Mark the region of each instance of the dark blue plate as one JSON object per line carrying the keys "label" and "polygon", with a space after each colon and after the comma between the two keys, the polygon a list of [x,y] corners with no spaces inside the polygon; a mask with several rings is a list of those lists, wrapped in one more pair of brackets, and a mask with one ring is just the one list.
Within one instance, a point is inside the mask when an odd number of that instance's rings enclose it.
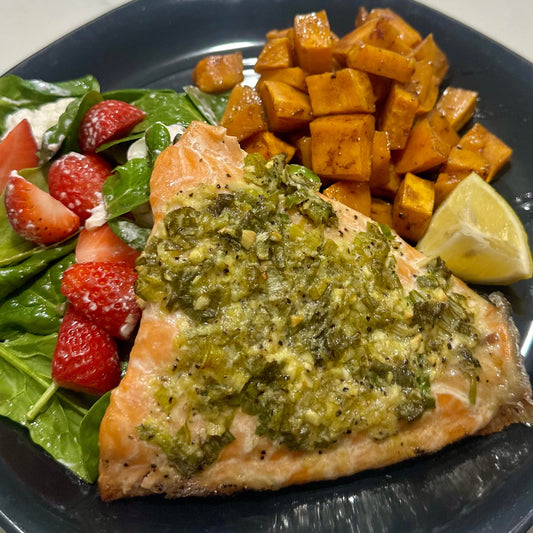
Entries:
{"label": "dark blue plate", "polygon": [[[485,437],[472,437],[433,455],[335,481],[298,486],[273,493],[248,493],[222,498],[192,498],[170,501],[155,497],[104,504],[99,500],[96,488],[80,482],[31,443],[25,431],[4,419],[0,420],[0,523],[7,531],[46,532],[70,531],[125,532],[178,531],[195,532],[329,531],[349,532],[414,531],[524,532],[533,524],[533,429],[515,425],[501,433]],[[140,0],[124,6],[71,33],[10,71],[22,77],[59,81],[91,73],[100,80],[103,90],[146,86],[180,88],[190,82],[190,73],[197,60],[208,52],[240,49],[249,60],[257,55],[266,30],[291,26],[294,14],[326,8],[333,30],[341,35],[353,28],[357,7],[351,0],[326,1],[302,0]],[[533,98],[533,65],[461,24],[411,1],[388,0],[386,4],[403,16],[423,34],[432,33],[449,58],[452,68],[445,83],[479,91],[480,99],[476,119],[515,148],[512,164],[494,185],[518,210],[533,243]],[[521,282],[502,290],[513,305],[515,319],[521,333],[528,372],[533,373],[533,282]],[[375,1],[366,1],[367,8],[379,6]]]}

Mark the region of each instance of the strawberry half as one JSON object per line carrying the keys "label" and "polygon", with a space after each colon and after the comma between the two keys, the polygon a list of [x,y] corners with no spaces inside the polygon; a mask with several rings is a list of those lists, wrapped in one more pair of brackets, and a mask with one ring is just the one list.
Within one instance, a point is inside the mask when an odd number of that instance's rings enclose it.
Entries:
{"label": "strawberry half", "polygon": [[70,305],[60,326],[57,342],[52,361],[52,378],[60,386],[77,391],[101,395],[117,386],[121,376],[120,362],[116,343],[110,335],[78,312]]}
{"label": "strawberry half", "polygon": [[140,317],[141,311],[137,304],[134,289],[134,283],[138,274],[130,267],[124,263],[102,262],[88,262],[86,263],[77,263],[70,267],[64,272],[62,280],[61,291],[67,298],[77,311],[104,329],[111,335],[125,340],[130,336]]}
{"label": "strawberry half", "polygon": [[135,265],[135,260],[140,254],[140,252],[131,247],[119,238],[107,223],[99,227],[91,230],[83,229],[79,235],[75,253],[77,263],[96,262],[122,262],[133,268]]}
{"label": "strawberry half", "polygon": [[112,167],[106,160],[97,155],[85,155],[74,152],[70,152],[58,159],[51,165],[48,175],[48,181],[50,194],[78,215],[83,223],[91,214],[90,210],[95,207],[98,202],[100,193],[106,179],[112,172]]}
{"label": "strawberry half", "polygon": [[146,116],[145,112],[135,106],[119,100],[105,100],[96,104],[89,109],[84,116],[80,125],[79,136],[79,141],[81,149],[84,153],[94,153],[98,147],[107,142],[124,136],[138,123]]}
{"label": "strawberry half", "polygon": [[78,216],[49,194],[20,176],[11,173],[7,182],[4,199],[8,220],[15,231],[24,238],[41,245],[46,245],[61,241],[74,233],[80,227],[80,221]]}
{"label": "strawberry half", "polygon": [[38,147],[32,133],[31,127],[28,120],[24,119],[8,133],[0,143],[0,194],[4,189],[11,171],[18,171],[27,168],[37,167],[39,161],[37,154]]}

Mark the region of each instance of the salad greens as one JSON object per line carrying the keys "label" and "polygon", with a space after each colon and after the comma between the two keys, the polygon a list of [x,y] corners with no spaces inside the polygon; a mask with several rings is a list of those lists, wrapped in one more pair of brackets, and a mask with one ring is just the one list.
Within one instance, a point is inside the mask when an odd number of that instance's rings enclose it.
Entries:
{"label": "salad greens", "polygon": [[[66,300],[60,290],[62,274],[75,261],[74,252],[78,237],[47,247],[36,246],[15,233],[8,222],[2,193],[0,199],[0,415],[26,427],[32,440],[80,477],[89,482],[96,481],[98,465],[98,433],[101,420],[109,401],[109,393],[99,398],[55,388],[51,378],[51,364],[59,328],[66,306]],[[177,92],[167,89],[127,89],[101,93],[98,81],[91,76],[58,83],[24,79],[10,75],[0,78],[0,138],[7,132],[6,116],[23,109],[37,109],[42,105],[64,98],[73,98],[54,126],[44,133],[40,157],[41,167],[19,172],[30,181],[47,191],[47,169],[49,161],[71,151],[79,151],[78,129],[85,112],[93,105],[104,99],[119,99],[135,105],[146,112],[146,116],[128,136],[101,147],[99,153],[115,164],[115,170],[105,183],[102,191],[107,221],[114,232],[126,243],[138,250],[142,250],[150,233],[149,198],[149,181],[155,158],[172,140],[165,125],[177,124],[186,127],[194,120],[212,122],[220,117],[227,101],[227,96],[205,95],[197,91]],[[144,138],[147,148],[147,156],[127,160],[126,153],[131,141]],[[49,402],[41,402],[49,395]]]}

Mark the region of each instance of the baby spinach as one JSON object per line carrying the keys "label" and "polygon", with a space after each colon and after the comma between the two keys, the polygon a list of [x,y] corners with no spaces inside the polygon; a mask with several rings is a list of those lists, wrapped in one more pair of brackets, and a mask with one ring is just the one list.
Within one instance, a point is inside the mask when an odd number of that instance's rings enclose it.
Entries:
{"label": "baby spinach", "polygon": [[118,218],[109,222],[109,225],[115,234],[123,241],[133,248],[139,251],[143,250],[148,239],[151,229],[142,227],[127,219]]}
{"label": "baby spinach", "polygon": [[99,91],[99,85],[96,79],[92,76],[88,76],[64,82],[55,83],[51,83],[40,80],[26,80],[14,75],[0,77],[0,137],[5,133],[5,117],[10,114],[20,109],[34,109],[46,103],[51,102],[66,97],[75,97],[82,96],[89,91]]}
{"label": "baby spinach", "polygon": [[213,125],[218,125],[227,106],[230,92],[214,94],[205,93],[195,86],[186,86],[184,89],[186,93],[205,118],[207,122]]}

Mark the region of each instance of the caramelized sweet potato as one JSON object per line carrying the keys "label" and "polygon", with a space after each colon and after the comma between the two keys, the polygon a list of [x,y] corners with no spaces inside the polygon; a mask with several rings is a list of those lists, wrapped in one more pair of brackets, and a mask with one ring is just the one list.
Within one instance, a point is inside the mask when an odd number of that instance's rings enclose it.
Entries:
{"label": "caramelized sweet potato", "polygon": [[418,241],[424,234],[430,221],[433,212],[435,195],[434,187],[434,183],[428,180],[423,179],[411,173],[407,173],[404,178],[396,195],[394,200],[392,212],[393,220],[393,226],[400,236],[411,241]]}
{"label": "caramelized sweet potato", "polygon": [[446,198],[464,178],[466,176],[457,176],[451,175],[445,172],[440,172],[434,186],[435,194],[435,210]]}
{"label": "caramelized sweet potato", "polygon": [[317,118],[310,123],[312,154],[312,169],[321,177],[332,179],[340,179],[360,181],[368,181],[370,177],[371,165],[372,144],[374,133],[374,116],[366,114],[352,114],[350,115],[334,115]]}
{"label": "caramelized sweet potato", "polygon": [[390,227],[393,228],[392,209],[392,204],[382,199],[372,197],[371,200],[370,217],[377,222],[381,224],[385,224]]}
{"label": "caramelized sweet potato", "polygon": [[397,36],[397,40],[402,42],[407,48],[412,48],[418,45],[422,40],[420,33],[416,30],[401,17],[390,8],[375,8],[368,13],[366,20],[370,21],[376,18],[380,19],[383,18],[388,19],[391,25],[395,28]]}
{"label": "caramelized sweet potato", "polygon": [[322,193],[328,198],[336,200],[361,213],[367,216],[370,216],[371,210],[371,201],[370,190],[368,182],[344,181],[338,181],[326,188]]}
{"label": "caramelized sweet potato", "polygon": [[386,185],[389,179],[389,171],[391,156],[387,132],[375,131],[373,139],[372,150],[372,156],[370,182],[372,187],[379,187],[383,185]]}
{"label": "caramelized sweet potato", "polygon": [[224,55],[211,55],[200,60],[197,64],[192,75],[194,83],[203,91],[209,93],[223,92],[232,88],[243,81],[244,77],[243,72],[243,58],[240,52]]}
{"label": "caramelized sweet potato", "polygon": [[392,51],[370,45],[362,44],[356,44],[349,50],[346,60],[347,66],[353,68],[366,72],[393,79],[405,83],[409,81],[414,71],[415,63],[414,59],[402,55]]}
{"label": "caramelized sweet potato", "polygon": [[305,125],[311,121],[312,117],[312,111],[308,95],[283,82],[273,81],[266,81],[261,83],[258,89],[263,103],[269,127],[270,130],[275,132],[292,131]]}
{"label": "caramelized sweet potato", "polygon": [[291,144],[287,143],[270,132],[268,131],[261,131],[244,140],[241,144],[241,146],[247,153],[259,153],[264,156],[267,160],[278,154],[284,153],[287,157],[287,161],[290,161],[294,155],[296,149]]}
{"label": "caramelized sweet potato", "polygon": [[424,40],[417,45],[412,54],[415,60],[420,61],[427,61],[432,65],[435,78],[435,83],[438,87],[445,77],[449,67],[449,64],[446,56],[438,46],[434,39],[433,34],[429,34]]}
{"label": "caramelized sweet potato", "polygon": [[303,135],[294,140],[294,145],[296,148],[296,152],[295,156],[299,163],[307,167],[308,168],[312,169],[311,137],[307,135]]}
{"label": "caramelized sweet potato", "polygon": [[432,108],[436,101],[432,102],[429,109],[427,109],[431,90],[434,85],[434,81],[433,68],[429,61],[416,61],[414,71],[412,76],[408,83],[404,87],[407,91],[415,93],[418,97],[419,105],[417,110],[417,114],[425,114]]}
{"label": "caramelized sweet potato", "polygon": [[418,108],[418,99],[416,95],[409,91],[403,88],[399,84],[394,83],[390,91],[382,111],[378,119],[378,129],[387,132],[389,143],[391,150],[404,149]]}
{"label": "caramelized sweet potato", "polygon": [[490,182],[498,171],[509,161],[512,155],[512,149],[500,139],[485,128],[481,124],[477,123],[460,139],[459,144],[463,149],[467,149],[475,152],[481,155],[489,162],[490,169],[485,181]]}
{"label": "caramelized sweet potato", "polygon": [[444,114],[453,128],[458,131],[470,120],[474,113],[476,107],[478,95],[477,91],[472,91],[460,88],[448,87],[444,91],[437,103],[437,109]]}
{"label": "caramelized sweet potato", "polygon": [[254,69],[256,72],[261,73],[266,71],[293,67],[293,51],[291,41],[286,37],[281,37],[279,38],[271,39],[266,42],[257,59]]}
{"label": "caramelized sweet potato", "polygon": [[446,162],[440,171],[446,173],[449,175],[463,178],[474,172],[484,179],[486,180],[489,174],[490,168],[490,164],[482,154],[473,151],[459,146],[454,146],[451,151]]}
{"label": "caramelized sweet potato", "polygon": [[375,111],[374,96],[371,83],[366,73],[349,68],[345,68],[332,73],[325,73],[308,76],[306,80],[314,117],[332,114],[370,113]]}
{"label": "caramelized sweet potato", "polygon": [[333,41],[329,23],[326,12],[322,11],[301,15],[297,15],[294,20],[294,41],[297,63],[303,70],[311,74],[326,72],[331,70],[332,66],[332,49]]}
{"label": "caramelized sweet potato", "polygon": [[262,102],[257,92],[252,88],[247,86],[237,85],[233,89],[229,98],[227,106],[221,120],[220,125],[226,127],[228,135],[236,136],[239,142],[246,138],[257,132],[267,130],[267,124],[264,115]]}
{"label": "caramelized sweet potato", "polygon": [[307,74],[299,67],[293,67],[289,68],[285,68],[263,71],[258,82],[257,87],[264,81],[277,81],[285,83],[303,92],[307,92],[307,85],[306,80]]}

